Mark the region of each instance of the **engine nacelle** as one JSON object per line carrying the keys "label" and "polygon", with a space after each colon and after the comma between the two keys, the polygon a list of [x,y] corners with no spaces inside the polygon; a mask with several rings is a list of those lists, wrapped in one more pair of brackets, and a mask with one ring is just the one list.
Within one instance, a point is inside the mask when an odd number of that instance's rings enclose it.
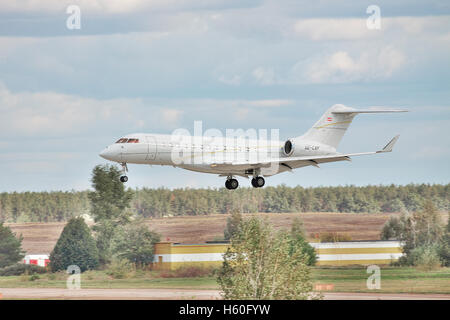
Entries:
{"label": "engine nacelle", "polygon": [[289,156],[294,152],[295,146],[292,140],[291,141],[290,139],[286,141],[283,146],[283,151],[284,155]]}
{"label": "engine nacelle", "polygon": [[332,154],[336,152],[335,148],[331,147],[331,146],[312,141],[306,141],[302,139],[294,138],[287,140],[284,144],[282,148],[282,153],[287,157],[307,156]]}

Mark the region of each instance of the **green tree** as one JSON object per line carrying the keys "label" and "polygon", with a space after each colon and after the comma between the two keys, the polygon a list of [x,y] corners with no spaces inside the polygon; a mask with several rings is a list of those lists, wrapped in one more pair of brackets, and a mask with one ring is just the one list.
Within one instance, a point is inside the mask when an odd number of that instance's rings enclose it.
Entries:
{"label": "green tree", "polygon": [[448,220],[445,233],[442,238],[441,243],[439,249],[439,255],[443,265],[449,267],[450,265],[450,218],[448,218]]}
{"label": "green tree", "polygon": [[234,210],[231,215],[231,216],[227,218],[227,223],[226,228],[224,231],[224,239],[226,240],[230,240],[237,231],[238,231],[239,227],[243,220],[242,215],[238,210]]}
{"label": "green tree", "polygon": [[73,218],[66,224],[53,250],[50,255],[50,266],[52,271],[66,270],[69,265],[77,265],[82,272],[91,269],[97,268],[99,264],[98,255],[98,251],[90,230],[83,218],[79,217],[80,218]]}
{"label": "green tree", "polygon": [[24,253],[21,248],[21,245],[23,238],[22,236],[16,237],[15,235],[8,226],[4,226],[2,221],[0,224],[0,268],[8,266],[18,262],[24,257]]}
{"label": "green tree", "polygon": [[92,184],[94,191],[90,192],[88,196],[91,204],[91,214],[95,222],[93,229],[96,234],[97,247],[99,251],[100,264],[105,264],[109,262],[111,257],[111,241],[118,226],[122,226],[129,222],[131,212],[127,210],[133,197],[133,191],[125,189],[124,185],[120,180],[121,172],[115,165],[98,165],[93,169],[92,178]]}
{"label": "green tree", "polygon": [[224,255],[224,260],[217,279],[225,299],[299,299],[316,298],[312,293],[313,288],[309,269],[306,262],[307,258],[300,250],[291,250],[290,236],[284,232],[275,232],[269,223],[253,217],[243,222],[237,233],[231,238],[231,246]]}
{"label": "green tree", "polygon": [[391,216],[387,222],[384,225],[381,232],[381,240],[391,240],[398,239],[403,235],[401,235],[403,231],[403,224],[402,219],[399,218],[394,216]]}
{"label": "green tree", "polygon": [[295,251],[299,251],[302,253],[301,258],[302,260],[306,255],[306,264],[309,266],[314,266],[317,260],[316,250],[307,242],[304,229],[303,223],[299,217],[295,217],[291,227],[290,238],[291,236],[290,245],[291,243],[290,253],[293,255]]}
{"label": "green tree", "polygon": [[142,220],[137,220],[132,223],[124,227],[119,229],[116,235],[113,239],[112,248],[112,252],[120,259],[126,259],[137,267],[143,267],[148,264],[153,262],[154,248],[154,244],[160,241],[160,235],[155,232],[149,230]]}
{"label": "green tree", "polygon": [[407,212],[403,212],[399,217],[391,217],[384,226],[381,235],[381,239],[397,239],[404,242],[403,249],[405,256],[400,259],[401,263],[412,265],[416,265],[421,258],[422,254],[426,255],[427,259],[433,255],[436,256],[437,249],[443,238],[444,234],[444,230],[440,215],[432,201],[426,200],[423,205],[422,210],[411,213]]}

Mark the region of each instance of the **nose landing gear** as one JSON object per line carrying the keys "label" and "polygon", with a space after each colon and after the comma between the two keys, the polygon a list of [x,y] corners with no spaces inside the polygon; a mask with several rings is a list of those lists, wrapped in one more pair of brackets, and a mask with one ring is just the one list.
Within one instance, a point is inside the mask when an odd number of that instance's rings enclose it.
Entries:
{"label": "nose landing gear", "polygon": [[128,172],[128,168],[126,163],[121,163],[122,169],[122,177],[121,175],[120,180],[123,184],[124,183],[128,181],[128,177],[126,176],[126,172]]}

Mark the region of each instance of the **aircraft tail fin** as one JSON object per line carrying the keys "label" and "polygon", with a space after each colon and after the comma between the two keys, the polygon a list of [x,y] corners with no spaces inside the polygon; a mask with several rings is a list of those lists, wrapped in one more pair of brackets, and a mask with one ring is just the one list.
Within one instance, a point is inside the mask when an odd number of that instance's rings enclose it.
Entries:
{"label": "aircraft tail fin", "polygon": [[[336,149],[349,126],[356,115],[362,113],[378,113],[407,112],[407,110],[396,109],[378,108],[360,109],[360,110],[348,107],[341,104],[335,104],[322,115],[322,117],[300,138],[321,143],[331,146]],[[396,142],[394,141],[392,145]]]}

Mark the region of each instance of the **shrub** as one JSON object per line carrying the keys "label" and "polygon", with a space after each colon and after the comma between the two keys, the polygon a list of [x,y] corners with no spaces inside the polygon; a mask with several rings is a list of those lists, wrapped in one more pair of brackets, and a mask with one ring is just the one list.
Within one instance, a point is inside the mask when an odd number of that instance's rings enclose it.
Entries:
{"label": "shrub", "polygon": [[319,238],[320,238],[320,242],[332,242],[347,241],[351,241],[352,239],[350,235],[346,234],[342,234],[335,232],[323,232],[325,233],[320,233]]}
{"label": "shrub", "polygon": [[107,274],[116,279],[122,279],[130,277],[134,272],[135,271],[135,267],[132,263],[125,259],[114,259],[109,265],[107,269],[106,270],[106,274]]}
{"label": "shrub", "polygon": [[18,276],[24,274],[30,275],[37,274],[42,274],[47,272],[47,268],[35,265],[18,263],[4,268],[0,269],[0,276]]}
{"label": "shrub", "polygon": [[411,250],[408,260],[409,264],[416,266],[420,269],[429,271],[430,270],[436,269],[441,266],[441,262],[439,258],[439,254],[437,246],[421,246]]}
{"label": "shrub", "polygon": [[401,219],[399,217],[391,216],[387,222],[384,225],[380,236],[381,240],[389,240],[396,239],[398,240],[401,236],[402,229],[403,227]]}
{"label": "shrub", "polygon": [[34,281],[40,279],[39,275],[35,274],[31,275],[30,274],[29,281]]}
{"label": "shrub", "polygon": [[51,273],[48,275],[48,279],[51,280],[56,280],[57,276],[56,278],[56,274],[52,273]]}
{"label": "shrub", "polygon": [[200,266],[183,266],[173,270],[166,270],[162,271],[159,273],[159,277],[164,278],[190,278],[201,277],[212,276],[215,272],[216,269],[212,267]]}

